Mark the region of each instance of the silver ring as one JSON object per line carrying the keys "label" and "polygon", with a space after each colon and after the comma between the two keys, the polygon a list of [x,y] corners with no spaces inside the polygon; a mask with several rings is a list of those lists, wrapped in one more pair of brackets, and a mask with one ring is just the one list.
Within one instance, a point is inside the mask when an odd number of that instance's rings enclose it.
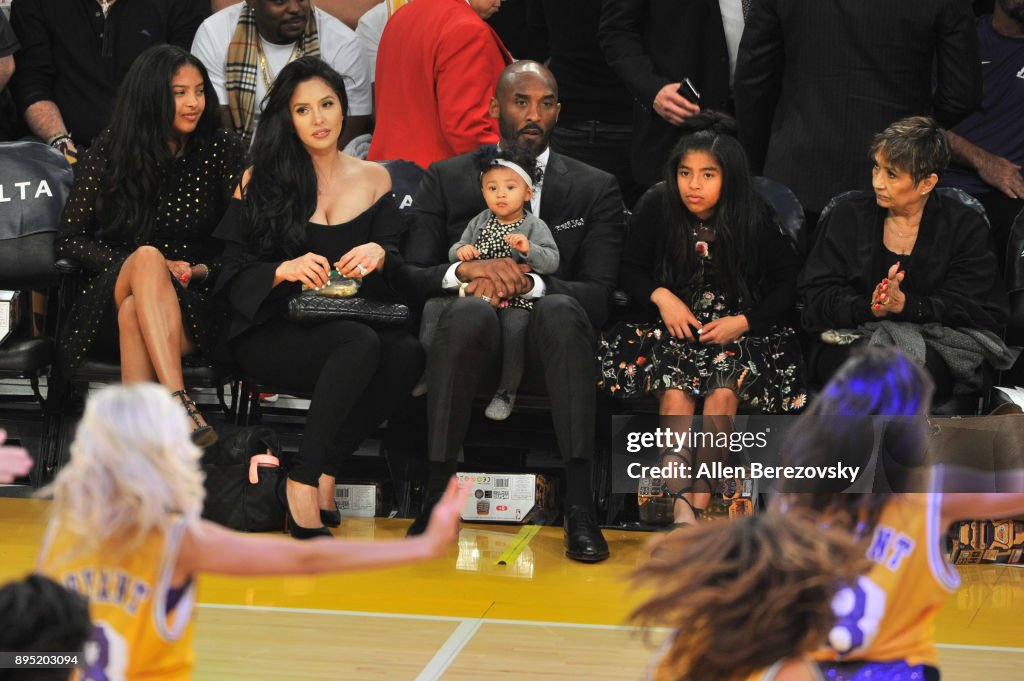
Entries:
{"label": "silver ring", "polygon": [[357,268],[361,276],[366,276],[366,275],[369,271],[368,269],[361,264],[357,264]]}
{"label": "silver ring", "polygon": [[481,299],[482,300],[487,303],[491,303],[492,299],[488,296],[482,294]]}

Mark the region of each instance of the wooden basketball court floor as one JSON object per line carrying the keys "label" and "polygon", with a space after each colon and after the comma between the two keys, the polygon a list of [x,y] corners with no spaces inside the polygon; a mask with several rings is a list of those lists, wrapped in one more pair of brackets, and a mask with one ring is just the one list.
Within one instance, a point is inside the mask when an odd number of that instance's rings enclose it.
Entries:
{"label": "wooden basketball court floor", "polygon": [[[578,564],[563,557],[560,528],[543,528],[507,566],[495,563],[514,541],[519,528],[465,524],[458,544],[445,558],[425,564],[370,573],[294,578],[248,579],[205,577],[200,581],[195,678],[200,681],[245,680],[440,680],[476,681],[565,679],[640,680],[655,644],[623,623],[634,601],[624,577],[640,558],[648,534],[607,530],[612,559],[596,565]],[[1008,681],[1024,678],[1024,568],[970,565],[961,569],[964,585],[940,615],[937,635],[945,681]],[[45,500],[0,499],[0,583],[30,571],[44,528]],[[345,519],[337,536],[372,539],[401,537],[410,520]]]}

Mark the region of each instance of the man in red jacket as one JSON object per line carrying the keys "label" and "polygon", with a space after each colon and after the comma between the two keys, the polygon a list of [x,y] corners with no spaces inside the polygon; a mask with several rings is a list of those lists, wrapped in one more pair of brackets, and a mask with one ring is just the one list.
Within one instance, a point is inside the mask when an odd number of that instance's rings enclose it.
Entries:
{"label": "man in red jacket", "polygon": [[387,23],[379,47],[376,72],[376,102],[377,122],[368,156],[370,160],[405,159],[425,168],[433,162],[477,149],[483,144],[498,142],[496,120],[489,115],[489,103],[499,76],[512,59],[498,36],[484,21],[498,11],[502,0],[415,0],[395,13]]}

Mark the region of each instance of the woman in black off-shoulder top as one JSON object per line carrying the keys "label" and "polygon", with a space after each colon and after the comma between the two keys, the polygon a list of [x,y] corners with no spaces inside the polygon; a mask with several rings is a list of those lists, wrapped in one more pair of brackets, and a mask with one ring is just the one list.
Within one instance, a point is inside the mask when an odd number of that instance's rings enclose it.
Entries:
{"label": "woman in black off-shoulder top", "polygon": [[326,285],[331,269],[364,281],[358,295],[375,299],[394,300],[389,278],[399,263],[398,244],[403,222],[392,197],[390,176],[385,168],[344,155],[337,148],[347,105],[342,77],[316,58],[304,57],[288,64],[274,81],[253,147],[253,160],[216,235],[227,242],[224,267],[216,291],[234,309],[222,346],[244,372],[279,388],[312,395],[301,445],[286,485],[292,535],[301,539],[330,534],[325,525],[337,526],[341,521],[334,500],[334,485],[340,461],[394,411],[422,373],[425,358],[418,340],[405,329],[380,330],[350,319],[301,325],[285,319],[286,302],[304,285],[316,288]]}

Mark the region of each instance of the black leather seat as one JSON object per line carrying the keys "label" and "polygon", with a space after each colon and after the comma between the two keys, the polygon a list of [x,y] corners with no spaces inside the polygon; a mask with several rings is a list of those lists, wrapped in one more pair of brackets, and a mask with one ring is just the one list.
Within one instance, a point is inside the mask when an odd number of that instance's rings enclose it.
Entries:
{"label": "black leather seat", "polygon": [[63,207],[72,182],[72,170],[62,155],[44,144],[36,142],[0,143],[0,184],[6,197],[0,213],[0,289],[20,292],[20,315],[11,336],[0,345],[0,379],[21,379],[29,381],[31,395],[5,394],[0,399],[4,414],[0,421],[4,421],[8,413],[16,414],[9,429],[16,440],[31,422],[42,426],[38,450],[27,441],[38,462],[33,471],[33,483],[40,483],[51,459],[59,427],[62,400],[59,387],[49,380],[45,399],[42,394],[39,380],[48,374],[54,358],[53,320],[45,318],[41,336],[35,336],[32,291],[54,291],[60,277],[54,266],[54,241]]}

